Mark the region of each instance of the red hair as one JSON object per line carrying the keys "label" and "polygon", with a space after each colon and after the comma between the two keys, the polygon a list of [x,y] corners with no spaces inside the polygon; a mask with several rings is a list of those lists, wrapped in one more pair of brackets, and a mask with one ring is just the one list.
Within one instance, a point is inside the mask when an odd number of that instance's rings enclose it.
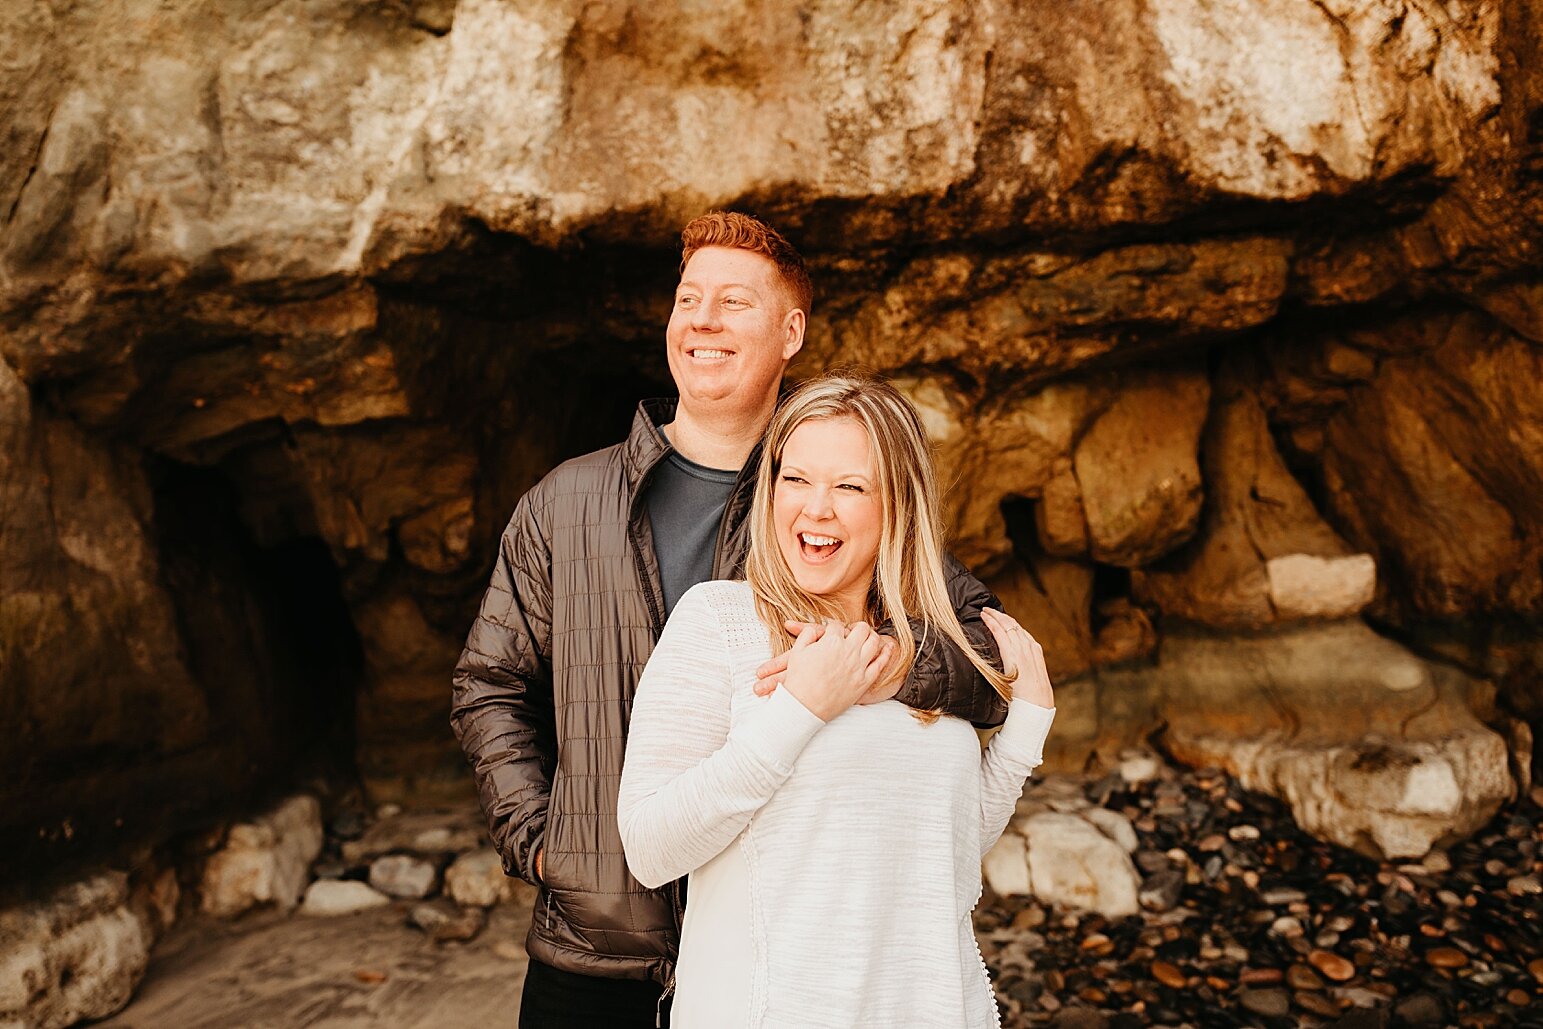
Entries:
{"label": "red hair", "polygon": [[685,226],[681,236],[683,246],[681,272],[695,251],[709,247],[720,247],[745,250],[765,256],[774,263],[793,307],[803,310],[807,316],[812,305],[813,289],[811,280],[802,256],[780,233],[755,217],[733,211],[715,211],[695,218]]}

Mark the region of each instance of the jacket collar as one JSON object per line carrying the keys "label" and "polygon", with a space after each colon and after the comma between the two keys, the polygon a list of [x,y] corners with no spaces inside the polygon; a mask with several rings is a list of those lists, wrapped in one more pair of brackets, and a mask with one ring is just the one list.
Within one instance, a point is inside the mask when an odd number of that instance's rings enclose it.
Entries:
{"label": "jacket collar", "polygon": [[[640,401],[623,449],[623,467],[630,501],[635,501],[642,486],[651,470],[673,450],[661,431],[661,427],[673,420],[678,401],[672,398],[659,398]],[[740,472],[734,493],[748,495],[748,487],[754,478],[754,471],[759,461],[763,439],[752,448]]]}
{"label": "jacket collar", "polygon": [[635,499],[648,473],[672,450],[659,427],[673,420],[677,403],[676,399],[660,398],[640,402],[623,448],[623,467],[630,499]]}

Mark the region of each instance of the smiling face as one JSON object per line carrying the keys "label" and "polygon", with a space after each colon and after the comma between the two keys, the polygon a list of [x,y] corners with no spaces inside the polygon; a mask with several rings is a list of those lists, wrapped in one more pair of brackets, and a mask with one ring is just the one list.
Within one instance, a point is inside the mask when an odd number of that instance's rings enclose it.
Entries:
{"label": "smiling face", "polygon": [[883,511],[878,475],[866,429],[853,417],[808,419],[797,426],[787,438],[773,490],[773,526],[778,545],[800,590],[835,600],[850,621],[868,619],[867,600],[874,577],[883,528]]}
{"label": "smiling face", "polygon": [[773,405],[786,364],[801,348],[804,331],[804,311],[791,308],[775,262],[753,251],[723,247],[705,247],[693,253],[683,270],[667,332],[667,359],[683,405],[695,413],[756,413]]}

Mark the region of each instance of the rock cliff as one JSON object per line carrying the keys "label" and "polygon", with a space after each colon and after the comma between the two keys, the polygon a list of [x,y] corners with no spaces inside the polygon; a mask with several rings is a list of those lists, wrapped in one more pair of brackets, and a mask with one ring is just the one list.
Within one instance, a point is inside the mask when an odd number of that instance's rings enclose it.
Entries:
{"label": "rock cliff", "polygon": [[[753,210],[783,228],[810,257],[818,290],[809,342],[794,375],[855,361],[898,378],[925,412],[948,477],[955,546],[1044,641],[1063,689],[1056,759],[1081,764],[1149,733],[1184,759],[1224,764],[1290,800],[1305,824],[1368,848],[1410,853],[1492,811],[1528,766],[1543,657],[1543,7],[1537,0],[1022,0],[635,5],[613,0],[251,0],[227,4],[53,0],[0,10],[0,469],[0,823],[43,856],[144,832],[230,792],[278,779],[311,739],[351,749],[377,795],[421,795],[463,788],[446,723],[447,678],[514,499],[559,459],[615,439],[639,396],[668,389],[660,345],[682,222],[713,206]],[[1355,774],[1292,777],[1291,762]],[[1439,778],[1437,801],[1400,795]]]}

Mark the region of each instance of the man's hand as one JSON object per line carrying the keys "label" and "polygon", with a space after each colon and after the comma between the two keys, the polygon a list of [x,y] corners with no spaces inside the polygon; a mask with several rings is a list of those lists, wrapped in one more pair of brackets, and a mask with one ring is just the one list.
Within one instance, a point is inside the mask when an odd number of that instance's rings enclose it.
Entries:
{"label": "man's hand", "polygon": [[1023,699],[1045,708],[1055,708],[1054,695],[1041,645],[1012,617],[990,607],[982,610],[982,620],[995,638],[1003,660],[1004,672],[1013,678],[1012,694],[1015,699]]}
{"label": "man's hand", "polygon": [[[858,699],[857,704],[868,705],[894,699],[903,684],[903,677],[894,674],[893,663],[898,659],[899,647],[895,640],[887,636],[881,636],[886,653],[886,663],[873,686]],[[776,689],[788,669],[789,650],[765,662],[756,671],[757,681],[753,689],[756,696],[767,697]],[[811,644],[824,634],[826,627],[822,624],[789,620],[784,625],[800,642],[807,635]]]}

